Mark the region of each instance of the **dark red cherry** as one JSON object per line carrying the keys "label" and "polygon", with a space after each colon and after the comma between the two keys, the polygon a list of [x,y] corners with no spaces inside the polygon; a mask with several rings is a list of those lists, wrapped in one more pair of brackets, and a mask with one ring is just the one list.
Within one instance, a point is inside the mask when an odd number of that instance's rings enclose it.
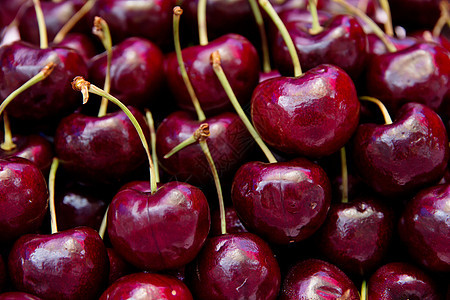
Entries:
{"label": "dark red cherry", "polygon": [[87,35],[79,33],[69,33],[60,43],[56,44],[60,47],[66,47],[74,50],[78,52],[84,59],[86,63],[94,56],[96,55],[97,51],[93,42]]}
{"label": "dark red cherry", "polygon": [[[298,21],[294,18],[289,22],[285,22],[286,27],[292,38],[296,48],[302,67],[304,71],[309,70],[323,64],[331,64],[340,67],[348,73],[352,78],[356,79],[363,69],[366,55],[366,36],[361,26],[355,18],[347,15],[338,15],[329,20],[325,23],[323,31],[314,35],[309,33],[309,25],[304,21]],[[277,31],[271,44],[275,64],[280,73],[286,75],[293,75],[293,67],[292,60],[281,34]]]}
{"label": "dark red cherry", "polygon": [[317,245],[317,249],[325,256],[327,260],[345,271],[353,274],[364,275],[379,267],[386,256],[394,228],[394,215],[391,209],[382,204],[379,200],[368,198],[357,198],[348,203],[340,203],[332,204],[328,216],[316,237]]}
{"label": "dark red cherry", "polygon": [[265,142],[276,149],[288,153],[312,157],[319,157],[329,155],[339,150],[350,138],[358,125],[360,105],[353,82],[349,76],[340,68],[330,65],[321,65],[296,78],[286,77],[279,77],[261,82],[256,88],[252,97],[251,115],[255,127]]}
{"label": "dark red cherry", "polygon": [[34,295],[28,293],[20,292],[8,292],[6,293],[0,294],[0,300],[42,300],[42,298],[40,298]]}
{"label": "dark red cherry", "polygon": [[8,26],[14,19],[21,8],[22,6],[27,5],[32,5],[30,4],[32,3],[27,0],[12,0],[8,1],[2,1],[2,5],[0,7],[0,30],[4,27]]}
{"label": "dark red cherry", "polygon": [[449,150],[447,134],[441,119],[435,112],[423,104],[415,103],[407,103],[400,110],[394,123],[389,125],[365,124],[360,125],[355,134],[353,141],[353,159],[358,172],[362,179],[377,192],[385,196],[410,195],[422,187],[438,182],[444,175],[449,157]]}
{"label": "dark red cherry", "polygon": [[377,300],[381,299],[389,300],[410,299],[433,300],[437,300],[441,299],[436,289],[435,284],[431,278],[422,271],[416,267],[407,263],[390,263],[379,268],[370,278],[368,282],[368,300]]}
{"label": "dark red cherry", "polygon": [[[231,103],[223,88],[214,72],[210,62],[210,56],[212,52],[219,51],[222,67],[238,100],[245,106],[250,100],[253,90],[258,83],[259,73],[260,68],[258,55],[254,46],[245,37],[235,34],[228,34],[215,40],[204,46],[194,46],[183,49],[182,54],[187,73],[191,81],[202,108],[206,113],[211,115],[232,109]],[[171,53],[166,57],[165,67],[168,85],[176,99],[178,106],[184,110],[194,111],[191,99],[187,91],[181,75],[175,53]]]}
{"label": "dark red cherry", "polygon": [[131,273],[134,269],[131,265],[121,258],[116,251],[112,248],[107,248],[107,252],[109,260],[109,266],[108,287],[112,284],[118,279],[122,277]]}
{"label": "dark red cherry", "polygon": [[288,272],[284,280],[279,299],[282,300],[306,299],[311,300],[333,300],[337,299],[360,300],[358,290],[350,279],[337,267],[325,261],[314,259],[308,259],[294,265]]}
{"label": "dark red cherry", "polygon": [[255,235],[250,233],[238,233],[236,234],[227,234],[211,238],[207,240],[204,247],[192,266],[191,283],[193,293],[196,299],[203,300],[215,299],[219,300],[224,299],[263,299],[265,300],[276,299],[279,291],[281,279],[279,266],[269,246],[262,239]]}
{"label": "dark red cherry", "polygon": [[[230,206],[231,207],[225,207],[226,232],[230,234],[248,232],[248,231],[243,224],[238,215],[234,207]],[[221,235],[221,225],[220,214],[219,210],[216,210],[211,213],[211,225],[210,236],[217,236]]]}
{"label": "dark red cherry", "polygon": [[71,85],[72,79],[76,76],[87,76],[87,67],[82,57],[76,52],[67,48],[62,48],[52,47],[45,49],[41,49],[31,45],[19,41],[0,48],[0,98],[4,99],[15,90],[32,77],[41,71],[44,66],[50,62],[54,62],[56,65],[49,77],[28,89],[15,98],[8,106],[6,110],[12,116],[19,119],[47,121],[51,118],[61,119],[65,115],[71,112],[82,103],[78,94],[73,91]]}
{"label": "dark red cherry", "polygon": [[450,80],[450,56],[448,51],[441,46],[434,43],[416,43],[415,45],[393,53],[388,53],[372,57],[368,64],[366,80],[368,94],[381,100],[391,111],[396,112],[405,102],[418,102],[426,105],[435,110],[437,110],[446,97],[449,92]]}
{"label": "dark red cherry", "polygon": [[[111,73],[111,94],[121,100],[123,104],[141,107],[146,106],[153,101],[156,93],[161,87],[164,78],[163,61],[164,60],[162,52],[154,43],[142,38],[133,37],[125,40],[115,46],[112,50]],[[89,63],[89,77],[92,83],[98,86],[102,86],[105,80],[107,63],[107,54],[104,52],[92,58]]]}
{"label": "dark red cherry", "polygon": [[[367,53],[369,61],[373,56],[381,55],[389,52],[385,44],[378,36],[373,33],[369,33],[367,36],[368,45],[367,46]],[[396,47],[397,51],[402,50],[414,45],[419,42],[416,38],[409,36],[402,38],[397,38],[389,36],[385,37]]]}
{"label": "dark red cherry", "polygon": [[113,284],[104,292],[99,300],[127,299],[140,299],[155,300],[159,299],[170,300],[193,300],[191,293],[185,284],[181,281],[174,277],[166,275],[145,273],[135,273],[122,277]]}
{"label": "dark red cherry", "polygon": [[9,157],[11,158],[0,159],[0,210],[2,213],[0,215],[0,240],[2,243],[15,240],[23,234],[35,232],[41,226],[48,207],[48,194],[46,181],[41,172],[35,164],[26,159],[17,157]]}
{"label": "dark red cherry", "polygon": [[111,202],[108,213],[108,234],[115,250],[127,261],[140,269],[153,270],[173,269],[184,265],[193,260],[200,250],[208,234],[210,227],[210,218],[208,202],[201,190],[186,183],[178,182],[169,182],[158,188],[158,190],[152,195],[148,186],[144,189],[142,185],[131,186],[118,192]]}
{"label": "dark red cherry", "polygon": [[232,198],[234,207],[245,226],[251,231],[256,233],[268,241],[280,244],[287,244],[291,242],[297,242],[311,236],[324,222],[330,205],[331,197],[331,190],[329,180],[324,170],[319,166],[303,158],[299,158],[291,161],[268,164],[259,162],[251,162],[242,166],[235,175],[232,188]]}
{"label": "dark red cherry", "polygon": [[398,229],[401,237],[415,261],[419,263],[426,268],[433,271],[450,272],[450,225],[449,221],[450,215],[450,184],[445,184],[428,188],[421,191],[411,200],[407,203],[400,220]]}
{"label": "dark red cherry", "polygon": [[158,128],[156,134],[157,147],[156,150],[161,165],[169,174],[174,176],[181,181],[188,181],[194,184],[199,184],[203,185],[212,182],[213,178],[209,165],[199,144],[192,145],[180,151],[169,158],[165,159],[164,156],[180,143],[193,135],[194,132],[199,128],[200,124],[205,122],[209,124],[210,134],[207,141],[211,154],[220,177],[231,178],[239,167],[248,156],[253,148],[254,143],[248,131],[240,119],[236,114],[228,112],[209,118],[201,122],[194,119],[193,115],[187,112],[178,111],[165,118]]}
{"label": "dark red cherry", "polygon": [[88,227],[79,227],[75,229],[60,232],[50,235],[41,235],[31,234],[20,237],[15,243],[10,253],[8,263],[10,278],[17,290],[34,294],[46,299],[97,299],[107,281],[109,267],[106,249],[101,238],[95,230]]}
{"label": "dark red cherry", "polygon": [[[104,183],[113,183],[123,180],[147,160],[144,149],[135,128],[124,112],[120,111],[108,114],[103,117],[93,117],[77,113],[72,114],[61,121],[56,130],[54,143],[56,152],[62,166],[78,180],[89,183],[97,182]],[[136,108],[128,107],[137,119],[149,141],[149,131],[143,116]]]}

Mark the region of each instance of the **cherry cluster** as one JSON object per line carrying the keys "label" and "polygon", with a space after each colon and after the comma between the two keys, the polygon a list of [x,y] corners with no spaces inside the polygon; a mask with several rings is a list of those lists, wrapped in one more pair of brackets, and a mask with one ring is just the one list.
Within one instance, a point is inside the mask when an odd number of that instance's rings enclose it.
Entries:
{"label": "cherry cluster", "polygon": [[450,299],[450,151],[448,133],[450,127],[450,4],[449,0],[280,0],[158,0],[0,0],[0,116],[5,128],[0,133],[0,259],[0,300],[13,299],[350,299],[375,300],[416,299],[439,300]]}

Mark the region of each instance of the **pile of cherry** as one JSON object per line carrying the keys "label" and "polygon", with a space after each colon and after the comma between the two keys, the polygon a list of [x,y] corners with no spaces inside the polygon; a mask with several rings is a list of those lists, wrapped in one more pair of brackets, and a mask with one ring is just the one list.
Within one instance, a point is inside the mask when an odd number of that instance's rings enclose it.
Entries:
{"label": "pile of cherry", "polygon": [[[390,0],[394,28],[385,1],[347,1],[365,11],[386,33],[376,35],[367,18],[357,15],[341,0],[318,0],[316,19],[312,1],[298,0],[272,1],[294,44],[302,68],[296,64],[281,33],[262,9],[271,59],[264,57],[264,42],[248,0],[210,1],[206,5],[207,36],[198,33],[197,1],[145,0],[69,0],[40,2],[50,43],[44,47],[36,16],[35,0],[1,0],[0,103],[52,61],[50,75],[19,94],[2,113],[5,140],[0,151],[0,299],[239,299],[450,299],[450,176],[448,172],[450,112],[449,2],[418,0]],[[160,180],[152,186],[147,155],[134,125],[126,114],[111,103],[106,114],[96,116],[102,98],[92,94],[84,106],[87,90],[75,91],[70,83],[80,75],[93,85],[103,88],[107,71],[108,55],[91,29],[96,15],[108,23],[114,46],[110,66],[110,93],[124,103],[137,120],[149,145],[155,145]],[[165,155],[195,133],[201,124],[208,123],[210,134],[206,139],[221,182],[226,214],[220,213],[214,176],[200,143],[190,145],[166,159]],[[172,12],[176,4],[185,10],[179,27],[184,65],[205,117],[198,117],[174,52]],[[269,150],[263,152],[236,112],[217,74],[216,66],[221,66],[237,99]],[[87,3],[93,6],[68,34],[61,37],[57,32]],[[105,237],[98,234],[105,212],[108,216]],[[54,196],[57,223],[52,223],[49,207]],[[220,64],[210,56],[218,49]]]}

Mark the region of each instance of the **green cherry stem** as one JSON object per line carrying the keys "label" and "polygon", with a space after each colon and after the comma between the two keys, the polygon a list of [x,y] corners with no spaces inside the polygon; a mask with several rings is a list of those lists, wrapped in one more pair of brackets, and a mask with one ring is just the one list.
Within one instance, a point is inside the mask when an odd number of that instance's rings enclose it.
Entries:
{"label": "green cherry stem", "polygon": [[237,99],[221,66],[221,62],[219,53],[220,52],[216,51],[211,54],[211,62],[213,69],[215,73],[222,85],[234,108],[248,130],[256,142],[264,153],[270,163],[276,163],[277,161],[270,150],[265,144],[260,136],[252,124],[243,110]]}
{"label": "green cherry stem", "polygon": [[179,35],[179,27],[180,17],[183,11],[179,6],[175,6],[173,10],[173,31],[175,50],[180,72],[191,99],[199,120],[202,123],[206,118],[204,113],[201,107],[198,99],[196,95],[186,70],[182,55],[180,42]]}
{"label": "green cherry stem", "polygon": [[344,203],[348,203],[348,172],[346,154],[346,150],[344,145],[340,150],[341,163],[341,167],[342,187],[342,197],[341,202]]}
{"label": "green cherry stem", "polygon": [[380,100],[373,97],[367,96],[362,96],[358,99],[365,101],[371,102],[377,105],[381,111],[382,114],[384,118],[386,126],[387,125],[389,125],[393,123],[388,111],[387,110],[385,106]]}
{"label": "green cherry stem", "polygon": [[146,152],[149,163],[150,175],[150,181],[151,191],[152,195],[157,190],[156,175],[154,166],[153,161],[151,157],[149,147],[145,136],[140,125],[134,116],[126,106],[119,100],[113,96],[87,81],[81,76],[76,76],[72,82],[72,88],[77,91],[81,92],[83,96],[83,105],[87,102],[89,98],[89,93],[92,93],[102,97],[104,97],[119,107],[127,116],[132,123],[136,130],[140,138],[142,144]]}
{"label": "green cherry stem", "polygon": [[394,36],[394,32],[392,23],[392,19],[390,7],[388,0],[379,0],[380,5],[384,12],[385,12],[387,19],[385,23],[384,22],[385,33],[389,36]]}
{"label": "green cherry stem", "polygon": [[88,0],[80,9],[80,10],[75,13],[58,32],[53,40],[54,44],[60,43],[75,25],[91,10],[94,5],[96,1],[97,0]]}
{"label": "green cherry stem", "polygon": [[157,183],[160,183],[159,166],[158,159],[156,149],[156,132],[154,124],[154,120],[151,112],[149,109],[145,109],[145,113],[147,122],[149,127],[151,142],[150,140],[151,146],[151,153],[154,165],[155,171],[155,179]]}
{"label": "green cherry stem", "polygon": [[164,157],[166,159],[170,158],[173,155],[183,149],[199,141],[202,136],[202,135],[208,137],[209,137],[210,133],[209,128],[209,124],[205,123],[204,123],[200,125],[200,126],[193,134],[193,135],[188,138],[180,143],[167,153]]}
{"label": "green cherry stem", "polygon": [[268,0],[259,0],[259,3],[264,10],[265,10],[272,20],[276,26],[283,38],[285,42],[292,60],[294,68],[294,77],[298,77],[302,75],[302,71],[298,55],[294,44],[284,24]]}
{"label": "green cherry stem", "polygon": [[440,2],[440,8],[441,14],[432,31],[432,36],[437,37],[441,34],[443,27],[447,24],[450,28],[450,16],[449,12],[450,6],[448,2],[444,0]]}
{"label": "green cherry stem", "polygon": [[315,35],[323,31],[323,27],[320,25],[319,20],[317,9],[317,5],[316,1],[318,0],[308,0],[308,6],[310,13],[312,17],[312,27],[309,31],[310,34]]}
{"label": "green cherry stem", "polygon": [[366,280],[363,280],[361,287],[361,292],[360,296],[361,294],[360,300],[366,300],[368,299],[367,288],[367,284]]}
{"label": "green cherry stem", "polygon": [[53,234],[58,232],[56,215],[55,206],[55,184],[56,174],[59,164],[59,159],[55,157],[52,162],[49,174],[49,206],[50,210],[51,226],[51,233]]}
{"label": "green cherry stem", "polygon": [[5,111],[3,114],[4,128],[4,141],[1,145],[0,148],[5,151],[10,151],[16,148],[16,144],[13,142],[11,129],[8,115]]}
{"label": "green cherry stem", "polygon": [[40,49],[44,49],[48,48],[48,41],[47,32],[44,15],[41,7],[40,0],[33,0],[34,7],[35,9],[38,26],[40,39]]}
{"label": "green cherry stem", "polygon": [[388,51],[392,53],[397,51],[397,50],[394,44],[388,39],[386,35],[376,23],[361,10],[359,8],[355,7],[348,3],[344,0],[332,0],[342,6],[347,10],[353,15],[357,16],[363,20],[373,31],[377,36],[385,45]]}
{"label": "green cherry stem", "polygon": [[[100,17],[96,16],[94,19],[94,25],[92,30],[93,34],[97,36],[101,41],[106,51],[107,55],[107,63],[105,80],[103,89],[106,93],[110,93],[111,85],[111,74],[110,76],[111,71],[112,51],[112,41],[110,32],[109,27],[105,20]],[[98,117],[102,117],[106,115],[107,111],[108,101],[104,96],[102,99],[100,108],[98,113]]]}
{"label": "green cherry stem", "polygon": [[257,2],[256,0],[248,0],[249,3],[256,22],[259,31],[261,42],[262,56],[262,60],[263,72],[268,74],[271,70],[269,50],[267,36],[262,15]]}
{"label": "green cherry stem", "polygon": [[209,43],[208,38],[207,27],[206,16],[206,12],[207,0],[199,0],[197,5],[197,19],[198,23],[199,39],[199,44],[202,46],[206,45]]}
{"label": "green cherry stem", "polygon": [[98,232],[100,237],[103,239],[106,231],[107,225],[107,217],[109,209],[109,204],[106,210],[102,219],[102,221]]}

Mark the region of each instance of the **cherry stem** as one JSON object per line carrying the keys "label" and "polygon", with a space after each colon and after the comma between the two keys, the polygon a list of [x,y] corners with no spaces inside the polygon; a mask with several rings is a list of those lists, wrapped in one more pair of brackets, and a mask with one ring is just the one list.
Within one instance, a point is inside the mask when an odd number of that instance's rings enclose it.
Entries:
{"label": "cherry stem", "polygon": [[188,92],[200,122],[203,122],[206,118],[204,113],[201,107],[198,99],[196,95],[191,82],[187,73],[183,59],[182,54],[179,36],[179,29],[180,17],[183,11],[179,6],[175,6],[173,10],[173,31],[175,50],[180,72]]}
{"label": "cherry stem", "polygon": [[[112,51],[112,41],[110,32],[109,27],[106,21],[100,17],[96,16],[94,20],[94,25],[92,30],[93,34],[97,36],[101,41],[107,53],[107,63],[105,80],[103,89],[106,93],[110,93],[111,85],[111,74],[110,76],[111,71]],[[108,101],[104,96],[102,99],[100,108],[98,113],[98,117],[102,117],[106,115],[107,111]]]}
{"label": "cherry stem", "polygon": [[389,125],[393,123],[391,118],[385,106],[380,100],[373,97],[367,96],[362,96],[359,99],[364,101],[368,101],[376,104],[380,109],[384,118],[386,126],[387,125]]}
{"label": "cherry stem", "polygon": [[346,156],[346,151],[345,146],[340,149],[341,165],[342,188],[342,198],[341,202],[344,203],[348,203],[348,172]]}
{"label": "cherry stem", "polygon": [[302,71],[298,55],[294,44],[284,24],[268,0],[259,0],[259,3],[267,13],[270,17],[276,26],[283,38],[285,42],[292,60],[294,68],[294,77],[298,77],[302,75]]}
{"label": "cherry stem", "polygon": [[211,62],[213,69],[215,73],[222,85],[225,91],[237,113],[252,136],[261,149],[264,153],[270,163],[276,163],[277,161],[269,149],[265,144],[260,136],[246,115],[237,99],[221,66],[221,62],[220,58],[219,51],[216,51],[211,54]]}
{"label": "cherry stem", "polygon": [[55,208],[55,182],[56,174],[59,164],[59,159],[55,157],[54,156],[51,166],[49,174],[49,203],[51,222],[51,233],[53,234],[58,232],[57,225],[56,213]]}
{"label": "cherry stem", "polygon": [[394,32],[393,28],[391,12],[390,7],[388,0],[379,0],[381,7],[386,14],[387,19],[385,23],[384,22],[385,33],[389,36],[393,37],[394,36]]}
{"label": "cherry stem", "polygon": [[361,298],[359,299],[363,300],[367,300],[368,299],[367,290],[367,284],[366,280],[363,280],[361,288]]}
{"label": "cherry stem", "polygon": [[106,210],[102,219],[102,221],[98,232],[100,237],[103,239],[106,231],[107,225],[107,217],[109,209],[109,204]]}
{"label": "cherry stem", "polygon": [[308,0],[309,5],[308,5],[310,13],[312,17],[312,27],[309,31],[310,34],[315,35],[323,31],[323,27],[320,25],[318,15],[317,9],[317,5],[316,0]]}
{"label": "cherry stem", "polygon": [[176,146],[165,155],[164,158],[167,159],[169,158],[176,153],[185,148],[197,142],[201,139],[202,136],[207,137],[210,135],[209,128],[209,124],[205,123],[204,123],[200,125],[200,126],[194,133],[194,134]]}
{"label": "cherry stem", "polygon": [[40,40],[40,49],[44,49],[48,48],[48,41],[47,32],[44,15],[41,7],[40,0],[33,0],[39,30]]}
{"label": "cherry stem", "polygon": [[151,112],[149,109],[145,109],[146,117],[147,122],[149,127],[150,135],[151,141],[150,139],[151,147],[151,153],[154,165],[155,171],[155,179],[158,184],[160,182],[159,167],[157,154],[156,149],[156,132],[154,124],[154,120]]}
{"label": "cherry stem", "polygon": [[256,0],[248,0],[249,3],[257,25],[259,31],[261,42],[262,56],[262,60],[263,72],[268,74],[271,70],[269,51],[267,36],[262,15],[257,2]]}
{"label": "cherry stem", "polygon": [[56,35],[53,41],[55,44],[60,43],[75,25],[91,10],[94,5],[96,0],[88,0],[64,25],[59,31]]}
{"label": "cherry stem", "polygon": [[207,45],[209,41],[208,40],[207,26],[206,17],[206,12],[207,0],[200,0],[198,1],[197,12],[198,27],[199,37],[199,44],[202,46]]}
{"label": "cherry stem", "polygon": [[333,0],[346,9],[353,15],[354,15],[362,19],[373,31],[377,36],[385,45],[388,51],[392,53],[397,51],[397,50],[394,44],[388,39],[386,35],[380,27],[369,17],[361,10],[359,8],[355,7],[348,3],[344,0]]}
{"label": "cherry stem", "polygon": [[156,174],[152,158],[151,157],[147,141],[145,136],[140,125],[134,116],[126,106],[119,100],[113,96],[87,81],[81,76],[76,76],[72,82],[72,88],[77,91],[81,92],[83,96],[83,104],[87,103],[89,97],[89,93],[92,93],[102,97],[104,97],[119,107],[127,116],[132,123],[136,130],[140,138],[142,144],[146,152],[149,163],[150,175],[150,180],[151,192],[152,194],[157,191]]}
{"label": "cherry stem", "polygon": [[48,77],[52,72],[56,65],[52,61],[45,66],[41,70],[41,71],[30,79],[17,89],[10,94],[0,105],[0,115],[4,112],[3,119],[4,117],[5,134],[5,138],[4,143],[1,144],[1,149],[8,151],[15,148],[14,142],[13,144],[12,139],[11,131],[9,125],[8,117],[4,111],[7,106],[12,101],[20,94],[32,86]]}
{"label": "cherry stem", "polygon": [[432,31],[432,36],[437,37],[441,34],[443,27],[447,24],[450,28],[450,19],[449,8],[450,10],[449,3],[446,1],[441,1],[440,4],[440,8],[441,14]]}
{"label": "cherry stem", "polygon": [[10,151],[16,148],[16,144],[13,142],[11,129],[9,120],[8,115],[5,111],[3,114],[4,128],[4,141],[1,145],[0,148],[5,151]]}

